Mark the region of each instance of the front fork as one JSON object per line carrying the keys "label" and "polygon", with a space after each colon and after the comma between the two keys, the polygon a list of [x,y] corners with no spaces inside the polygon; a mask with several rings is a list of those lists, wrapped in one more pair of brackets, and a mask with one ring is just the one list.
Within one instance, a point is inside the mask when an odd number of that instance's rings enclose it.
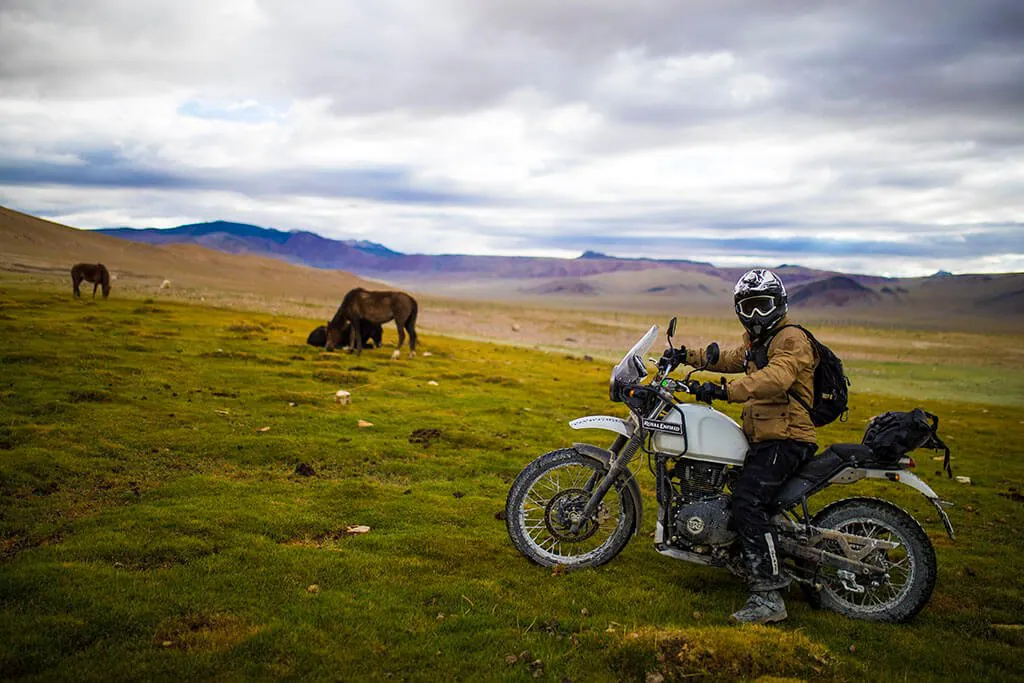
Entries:
{"label": "front fork", "polygon": [[[607,472],[594,489],[579,516],[573,520],[570,529],[571,534],[577,534],[581,526],[594,515],[604,497],[622,474],[628,470],[628,466],[640,447],[643,438],[638,428],[628,440],[627,438],[613,459]],[[596,473],[586,485],[589,490],[598,475]],[[610,450],[615,453],[615,446]],[[616,443],[622,440],[617,439]]]}

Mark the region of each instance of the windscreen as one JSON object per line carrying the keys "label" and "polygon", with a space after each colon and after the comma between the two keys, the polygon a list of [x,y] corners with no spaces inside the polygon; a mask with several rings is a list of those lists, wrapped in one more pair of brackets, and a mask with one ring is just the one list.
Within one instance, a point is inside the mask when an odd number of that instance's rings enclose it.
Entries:
{"label": "windscreen", "polygon": [[[631,384],[635,384],[647,375],[644,359],[657,337],[658,331],[657,325],[652,325],[648,332],[631,348],[613,369],[610,380],[610,398],[614,401],[620,400],[617,395],[617,387]],[[634,362],[634,358],[639,358],[639,363]],[[640,368],[644,369],[641,377]]]}

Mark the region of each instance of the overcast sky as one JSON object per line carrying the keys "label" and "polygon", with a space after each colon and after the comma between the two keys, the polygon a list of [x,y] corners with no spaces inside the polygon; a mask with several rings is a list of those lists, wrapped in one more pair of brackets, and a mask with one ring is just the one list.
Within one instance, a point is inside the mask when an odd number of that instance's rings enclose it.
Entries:
{"label": "overcast sky", "polygon": [[691,258],[726,265],[797,263],[856,272],[919,275],[942,268],[956,272],[1024,271],[1024,7],[1022,0],[737,1],[583,0],[1,0],[0,5],[0,204],[79,227],[160,227],[222,219],[343,238],[371,239],[403,252],[575,256],[589,248],[620,256]]}

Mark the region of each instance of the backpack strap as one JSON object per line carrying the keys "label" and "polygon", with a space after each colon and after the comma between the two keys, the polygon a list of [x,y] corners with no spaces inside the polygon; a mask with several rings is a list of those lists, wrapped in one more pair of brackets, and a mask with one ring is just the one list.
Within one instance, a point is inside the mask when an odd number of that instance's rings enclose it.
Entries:
{"label": "backpack strap", "polygon": [[923,446],[929,448],[936,450],[944,450],[943,470],[946,472],[949,478],[953,478],[950,461],[950,449],[937,434],[939,420],[938,416],[928,412],[922,411],[932,422],[931,432],[928,439]]}
{"label": "backpack strap", "polygon": [[[777,328],[765,343],[765,347],[769,346],[779,332],[788,327],[794,327],[802,331],[808,337],[815,355],[819,355],[815,347],[818,343],[812,333],[802,326],[794,323],[790,323]],[[807,412],[810,417],[812,409],[809,404],[794,393],[791,389],[787,391],[787,396],[796,400]],[[814,392],[813,381],[812,376],[812,401]]]}

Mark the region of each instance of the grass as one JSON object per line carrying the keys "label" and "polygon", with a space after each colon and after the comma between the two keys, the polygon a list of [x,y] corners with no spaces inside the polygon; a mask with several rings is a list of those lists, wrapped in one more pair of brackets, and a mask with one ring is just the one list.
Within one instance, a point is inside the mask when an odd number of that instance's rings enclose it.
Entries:
{"label": "grass", "polygon": [[[810,608],[794,590],[789,597],[791,619],[780,626],[734,628],[725,619],[747,596],[730,574],[662,558],[651,547],[654,503],[651,476],[641,475],[647,512],[642,533],[607,567],[564,575],[532,566],[514,551],[498,515],[514,475],[535,456],[577,440],[608,441],[599,434],[573,432],[564,423],[578,415],[623,412],[606,401],[607,362],[422,334],[420,358],[389,360],[394,329],[386,330],[384,349],[357,356],[321,353],[302,343],[316,322],[300,318],[139,299],[72,301],[64,290],[20,280],[0,282],[0,677],[43,680],[318,679],[642,680],[656,670],[667,678],[746,679],[768,676],[834,680],[1005,680],[1021,675],[1020,650],[1006,624],[1024,623],[1024,456],[1019,367],[973,368],[969,357],[951,359],[935,372],[920,364],[851,364],[855,391],[851,421],[823,429],[822,441],[858,440],[868,415],[920,405],[940,415],[957,473],[972,476],[972,487],[942,479],[930,452],[918,453],[918,472],[956,506],[950,513],[960,538],[951,543],[925,499],[907,487],[879,484],[829,490],[830,499],[851,494],[883,495],[921,519],[938,549],[940,581],[929,607],[911,624],[896,626],[857,622]],[[343,388],[353,392],[351,405],[336,404],[333,393]],[[1004,401],[991,382],[1015,388]],[[351,525],[369,525],[369,533],[348,534]]]}

